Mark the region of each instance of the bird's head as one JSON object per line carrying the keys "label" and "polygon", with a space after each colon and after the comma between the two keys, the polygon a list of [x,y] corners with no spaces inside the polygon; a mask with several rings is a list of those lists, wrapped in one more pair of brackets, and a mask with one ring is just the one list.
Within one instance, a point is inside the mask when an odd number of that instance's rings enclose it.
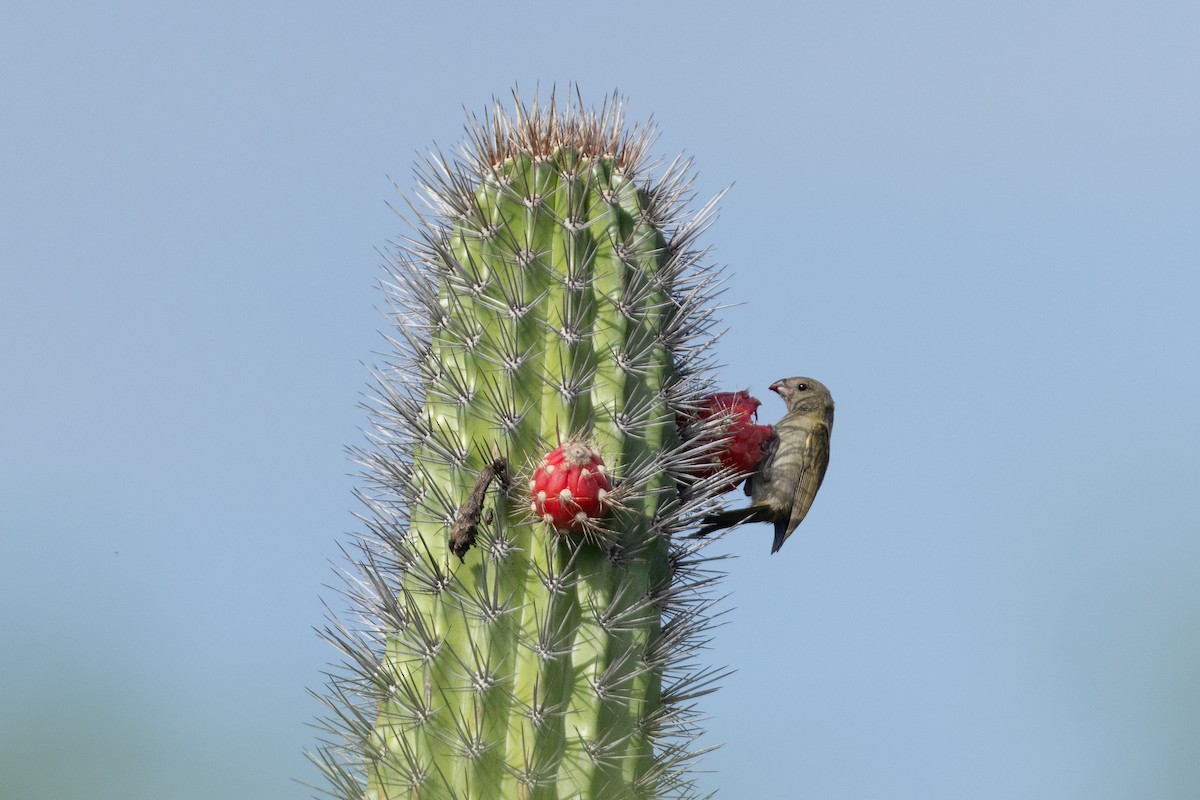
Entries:
{"label": "bird's head", "polygon": [[825,385],[815,379],[797,376],[778,380],[768,388],[777,393],[784,401],[789,412],[798,412],[803,413],[824,410],[832,412],[833,404],[831,394]]}

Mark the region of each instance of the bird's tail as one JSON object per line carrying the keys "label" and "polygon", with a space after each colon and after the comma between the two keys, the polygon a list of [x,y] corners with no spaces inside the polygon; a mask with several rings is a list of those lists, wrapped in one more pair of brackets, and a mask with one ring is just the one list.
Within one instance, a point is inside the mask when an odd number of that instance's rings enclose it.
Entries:
{"label": "bird's tail", "polygon": [[783,544],[794,529],[794,526],[789,525],[789,518],[785,518],[775,521],[775,532],[773,544],[771,552],[773,554],[779,551]]}
{"label": "bird's tail", "polygon": [[701,527],[691,538],[702,538],[709,535],[717,530],[748,522],[764,522],[771,521],[772,517],[768,509],[751,506],[750,507],[728,510],[708,515],[703,519]]}

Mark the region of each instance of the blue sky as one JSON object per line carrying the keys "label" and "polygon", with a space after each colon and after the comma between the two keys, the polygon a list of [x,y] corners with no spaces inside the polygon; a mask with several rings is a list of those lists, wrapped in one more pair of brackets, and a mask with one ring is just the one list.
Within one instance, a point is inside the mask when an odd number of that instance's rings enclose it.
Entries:
{"label": "blue sky", "polygon": [[733,185],[705,241],[730,274],[720,359],[725,384],[754,389],[770,422],[783,410],[765,386],[793,372],[821,377],[839,402],[831,469],[811,515],[781,553],[769,558],[769,530],[748,528],[729,538],[728,613],[707,658],[738,670],[708,702],[711,754],[699,785],[728,799],[1193,798],[1200,794],[1200,527],[1197,523],[1200,261],[1200,98],[1194,3],[1076,3],[635,3],[532,3],[488,10],[460,3],[20,4],[0,19],[0,374],[0,679],[0,788],[5,798],[301,798],[314,773],[302,756],[318,706],[305,693],[335,654],[313,634],[336,580],[329,563],[356,524],[347,445],[360,443],[367,367],[380,349],[379,249],[406,230],[391,211],[419,153],[460,141],[464,114],[521,88],[578,83],[589,103],[619,89],[634,120],[653,116],[662,132],[655,153],[695,157],[699,199]]}

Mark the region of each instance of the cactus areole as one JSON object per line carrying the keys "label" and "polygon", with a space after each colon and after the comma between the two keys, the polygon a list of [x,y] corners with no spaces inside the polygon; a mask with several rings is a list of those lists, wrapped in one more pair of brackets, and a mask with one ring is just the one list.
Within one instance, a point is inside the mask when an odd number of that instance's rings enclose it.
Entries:
{"label": "cactus areole", "polygon": [[[714,573],[695,543],[678,535],[694,528],[729,474],[705,475],[712,458],[680,438],[676,418],[696,411],[712,388],[708,362],[716,274],[693,244],[712,206],[690,214],[690,165],[675,162],[651,178],[643,161],[652,135],[645,129],[626,129],[617,99],[597,112],[551,104],[501,108],[468,126],[468,143],[457,161],[436,154],[419,170],[414,232],[398,245],[387,266],[395,352],[378,371],[371,443],[355,453],[364,467],[365,530],[351,557],[350,597],[355,622],[332,619],[324,635],[345,654],[323,698],[332,712],[324,722],[331,735],[315,755],[334,796],[348,798],[589,800],[694,796],[695,698],[711,690],[722,673],[694,661],[708,622]],[[471,534],[453,554],[446,539],[456,522]]]}

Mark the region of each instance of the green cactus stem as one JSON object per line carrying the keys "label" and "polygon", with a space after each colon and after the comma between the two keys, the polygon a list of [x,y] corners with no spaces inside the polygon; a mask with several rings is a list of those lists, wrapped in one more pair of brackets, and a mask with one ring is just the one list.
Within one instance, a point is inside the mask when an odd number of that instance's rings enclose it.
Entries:
{"label": "green cactus stem", "polygon": [[[709,219],[712,203],[689,215],[690,165],[675,161],[651,181],[645,160],[652,133],[646,128],[627,129],[616,97],[598,112],[548,104],[516,105],[470,122],[468,144],[456,161],[435,153],[418,172],[425,209],[414,208],[416,235],[398,244],[387,265],[396,357],[378,369],[371,445],[355,452],[365,472],[363,535],[354,546],[347,575],[354,622],[333,620],[323,633],[346,657],[327,683],[328,739],[315,755],[336,797],[378,800],[541,800],[694,797],[691,767],[698,755],[695,698],[713,689],[721,671],[696,664],[711,612],[713,572],[696,543],[677,536],[696,524],[729,474],[707,475],[711,452],[680,437],[676,421],[711,390],[709,353],[718,275],[692,243]],[[558,532],[530,510],[529,480],[542,457],[569,438],[586,441],[602,456],[612,482],[612,509],[580,533]],[[449,533],[469,506],[473,546],[450,549]]]}

